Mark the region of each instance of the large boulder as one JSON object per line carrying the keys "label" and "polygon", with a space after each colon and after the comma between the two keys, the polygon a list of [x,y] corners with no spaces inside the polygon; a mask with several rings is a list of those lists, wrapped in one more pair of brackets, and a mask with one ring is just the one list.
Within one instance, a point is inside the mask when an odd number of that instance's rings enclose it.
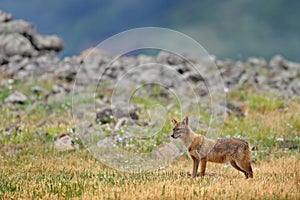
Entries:
{"label": "large boulder", "polygon": [[64,44],[63,40],[56,35],[45,35],[37,34],[37,33],[32,35],[32,44],[39,50],[47,50],[60,51],[64,48]]}
{"label": "large boulder", "polygon": [[34,26],[30,23],[27,22],[23,20],[15,20],[13,21],[12,21],[4,23],[0,23],[0,34],[17,33],[23,34],[27,34],[29,35],[35,32],[35,30]]}
{"label": "large boulder", "polygon": [[12,20],[12,15],[0,11],[0,58],[0,62],[2,65],[5,60],[5,56],[9,57],[13,56],[18,55],[25,57],[33,57],[45,52],[56,51],[56,52],[61,51],[64,47],[64,43],[62,39],[55,35],[42,35],[36,32],[34,25],[30,23],[23,20]]}
{"label": "large boulder", "polygon": [[300,64],[298,63],[292,62],[287,60],[280,55],[276,55],[272,58],[271,59],[269,65],[271,66],[269,67],[282,69],[289,70],[299,70],[300,68]]}
{"label": "large boulder", "polygon": [[17,55],[26,56],[31,56],[37,53],[33,46],[32,46],[30,41],[25,37],[22,35],[18,33],[13,33],[9,34],[0,34],[0,54],[2,54],[10,57],[13,56]]}
{"label": "large boulder", "polygon": [[19,104],[24,104],[28,99],[25,95],[17,91],[16,91],[10,95],[6,98],[5,98],[4,102],[6,103]]}

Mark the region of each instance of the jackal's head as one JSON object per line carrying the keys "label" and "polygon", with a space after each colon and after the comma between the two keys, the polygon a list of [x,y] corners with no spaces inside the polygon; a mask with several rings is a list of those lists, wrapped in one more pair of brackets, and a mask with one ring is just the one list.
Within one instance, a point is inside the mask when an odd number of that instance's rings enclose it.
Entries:
{"label": "jackal's head", "polygon": [[175,139],[179,138],[188,133],[189,130],[188,125],[188,117],[185,117],[182,122],[178,122],[176,119],[172,119],[173,128],[173,132],[171,136],[171,137]]}

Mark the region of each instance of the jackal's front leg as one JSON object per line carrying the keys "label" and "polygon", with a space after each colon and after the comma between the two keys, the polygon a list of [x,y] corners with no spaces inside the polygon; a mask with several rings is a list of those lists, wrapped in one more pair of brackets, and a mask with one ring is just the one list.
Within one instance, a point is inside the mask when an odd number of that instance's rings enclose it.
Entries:
{"label": "jackal's front leg", "polygon": [[199,164],[199,160],[198,160],[193,157],[192,156],[193,162],[193,170],[192,177],[195,178],[197,177],[197,173]]}
{"label": "jackal's front leg", "polygon": [[200,175],[201,177],[204,176],[206,168],[207,158],[205,157],[206,158],[201,158],[201,166]]}

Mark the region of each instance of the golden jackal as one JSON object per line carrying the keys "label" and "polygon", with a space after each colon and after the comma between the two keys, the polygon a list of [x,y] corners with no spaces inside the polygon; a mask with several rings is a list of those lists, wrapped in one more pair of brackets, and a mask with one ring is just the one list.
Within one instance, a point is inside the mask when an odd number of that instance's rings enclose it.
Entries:
{"label": "golden jackal", "polygon": [[207,161],[217,163],[224,163],[229,162],[236,169],[244,173],[245,177],[248,178],[248,177],[253,178],[253,173],[252,168],[250,163],[251,153],[248,143],[244,140],[236,138],[228,138],[213,140],[197,134],[192,131],[188,125],[188,116],[182,122],[178,122],[178,121],[174,119],[172,120],[173,126],[173,132],[171,136],[176,139],[180,138],[185,146],[188,148],[190,155],[193,161],[193,171],[192,176],[196,179],[199,163],[201,161],[201,167],[200,176],[204,176]]}

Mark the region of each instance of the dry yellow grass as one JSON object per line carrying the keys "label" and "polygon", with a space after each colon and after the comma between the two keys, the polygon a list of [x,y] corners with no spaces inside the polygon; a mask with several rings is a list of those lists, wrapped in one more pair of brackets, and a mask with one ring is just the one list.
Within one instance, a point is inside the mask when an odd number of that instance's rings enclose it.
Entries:
{"label": "dry yellow grass", "polygon": [[1,199],[30,199],[34,198],[51,199],[79,198],[82,199],[203,199],[300,199],[300,159],[299,155],[292,155],[284,153],[278,158],[272,156],[261,162],[254,164],[254,179],[250,179],[246,180],[243,175],[230,167],[224,167],[224,165],[209,163],[207,167],[207,171],[208,175],[203,178],[191,179],[193,178],[184,175],[191,170],[192,165],[190,160],[185,157],[181,158],[166,169],[155,172],[136,174],[125,173],[106,168],[99,162],[88,156],[87,152],[81,151],[79,155],[74,152],[68,153],[62,153],[54,152],[55,156],[49,156],[45,157],[37,155],[32,155],[29,160],[24,160],[18,164],[9,161],[2,162],[0,169],[0,177],[1,181],[9,181],[16,189],[10,192],[8,186],[8,191],[4,191],[5,187],[2,182],[0,194]]}
{"label": "dry yellow grass", "polygon": [[[265,111],[264,113],[258,112],[252,112],[247,120],[260,120],[266,130],[267,129],[281,135],[282,136],[288,136],[289,132],[288,133],[287,129],[297,130],[288,122],[291,121],[291,117],[296,119],[294,121],[298,120],[299,121],[300,120],[299,116],[300,110],[300,104],[294,103],[296,102],[291,102],[287,108],[286,106],[286,111],[278,110]],[[300,132],[298,132],[298,135],[300,135]]]}

